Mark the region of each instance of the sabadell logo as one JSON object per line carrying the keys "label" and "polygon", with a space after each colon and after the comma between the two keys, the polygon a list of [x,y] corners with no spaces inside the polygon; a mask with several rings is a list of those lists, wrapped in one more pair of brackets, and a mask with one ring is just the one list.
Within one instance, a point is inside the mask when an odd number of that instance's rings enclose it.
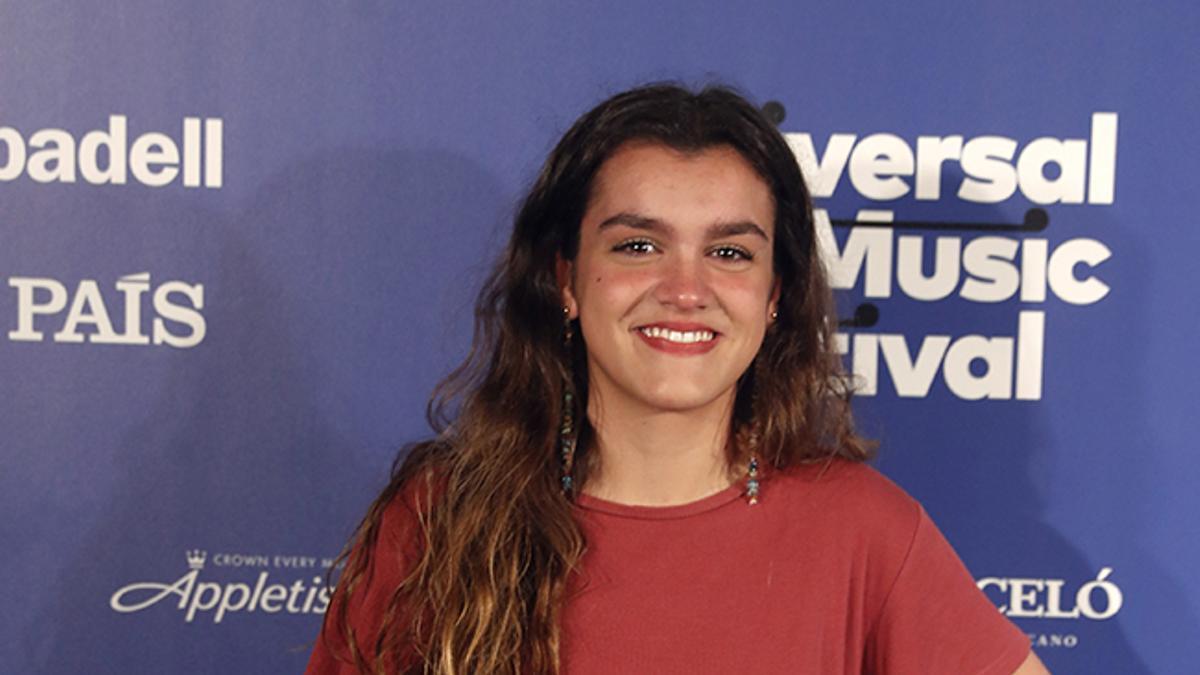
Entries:
{"label": "sabadell logo", "polygon": [[88,131],[79,138],[64,128],[45,128],[34,131],[27,138],[14,126],[0,126],[0,182],[10,182],[25,176],[37,183],[87,183],[95,185],[126,185],[130,180],[148,187],[164,187],[179,179],[184,188],[221,188],[223,181],[223,119],[216,118],[185,117],[178,137],[155,131],[145,132],[130,140],[128,117],[124,115],[109,115],[107,128]]}

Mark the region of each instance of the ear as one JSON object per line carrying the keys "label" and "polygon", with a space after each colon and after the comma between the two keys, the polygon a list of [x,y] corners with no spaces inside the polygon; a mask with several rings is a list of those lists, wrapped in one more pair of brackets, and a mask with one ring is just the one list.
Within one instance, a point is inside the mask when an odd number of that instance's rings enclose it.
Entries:
{"label": "ear", "polygon": [[579,316],[578,305],[573,292],[573,282],[574,272],[572,262],[564,259],[556,253],[556,279],[561,297],[562,305],[567,308],[567,314],[569,319],[575,319]]}
{"label": "ear", "polygon": [[[774,281],[772,290],[767,310],[768,312],[768,318],[778,311],[778,304],[781,294],[781,281],[777,276]],[[774,320],[769,318],[768,322],[773,324]]]}

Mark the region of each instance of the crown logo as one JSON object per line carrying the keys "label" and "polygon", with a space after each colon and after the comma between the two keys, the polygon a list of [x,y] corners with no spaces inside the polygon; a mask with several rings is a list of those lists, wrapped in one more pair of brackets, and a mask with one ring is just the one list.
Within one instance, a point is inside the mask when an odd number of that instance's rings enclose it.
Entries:
{"label": "crown logo", "polygon": [[206,551],[195,549],[185,551],[187,562],[190,569],[197,570],[203,569],[206,561]]}

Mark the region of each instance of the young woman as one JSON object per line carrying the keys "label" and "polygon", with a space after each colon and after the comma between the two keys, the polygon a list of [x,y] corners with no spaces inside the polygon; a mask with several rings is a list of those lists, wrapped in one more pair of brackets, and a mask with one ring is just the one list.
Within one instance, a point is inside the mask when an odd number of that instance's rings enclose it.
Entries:
{"label": "young woman", "polygon": [[864,463],[870,449],[853,431],[848,382],[834,348],[832,299],[816,247],[810,200],[794,157],[782,137],[754,106],[727,90],[649,86],[616,95],[582,117],[556,146],[520,211],[507,252],[480,296],[473,353],[437,392],[430,416],[437,438],[406,449],[391,481],[358,528],[308,669],[310,673],[974,673],[1045,673],[1025,638],[983,595],[918,503]]}

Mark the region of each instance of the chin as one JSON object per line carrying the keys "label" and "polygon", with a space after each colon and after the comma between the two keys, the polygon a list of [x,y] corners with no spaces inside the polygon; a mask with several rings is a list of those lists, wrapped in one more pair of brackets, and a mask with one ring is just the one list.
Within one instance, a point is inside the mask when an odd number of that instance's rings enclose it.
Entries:
{"label": "chin", "polygon": [[721,399],[726,390],[704,389],[699,388],[688,390],[676,386],[670,391],[655,391],[645,397],[644,401],[648,406],[669,412],[685,412],[708,406]]}

